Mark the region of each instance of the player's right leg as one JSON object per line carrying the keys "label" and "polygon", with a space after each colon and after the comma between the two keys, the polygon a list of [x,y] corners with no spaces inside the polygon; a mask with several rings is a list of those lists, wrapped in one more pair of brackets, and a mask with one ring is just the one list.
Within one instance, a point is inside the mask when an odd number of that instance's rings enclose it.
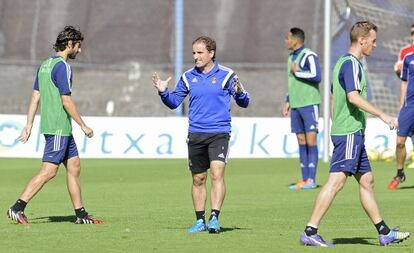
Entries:
{"label": "player's right leg", "polygon": [[193,180],[192,185],[192,196],[193,204],[196,216],[196,221],[188,230],[189,233],[194,233],[199,232],[206,231],[205,216],[205,205],[207,197],[206,184],[207,176],[207,172],[199,172],[201,173],[192,172],[192,176]]}
{"label": "player's right leg", "polygon": [[296,134],[298,144],[299,148],[299,159],[301,171],[301,178],[295,183],[289,185],[289,189],[294,190],[302,189],[301,188],[305,183],[308,178],[309,174],[308,163],[308,152],[306,143],[305,130],[304,123],[300,113],[299,109],[295,108],[291,108],[291,132]]}
{"label": "player's right leg", "polygon": [[209,167],[208,146],[205,142],[205,136],[202,134],[195,134],[189,133],[187,141],[188,147],[188,162],[189,168],[192,174],[192,197],[196,218],[195,222],[187,231],[190,233],[195,233],[200,232],[208,230],[205,223],[205,207],[207,196],[206,184],[207,176],[207,171]]}
{"label": "player's right leg", "polygon": [[306,181],[305,185],[302,186],[302,189],[315,189],[317,185],[316,184],[316,176],[318,164],[318,158],[317,137],[318,131],[319,109],[319,105],[310,105],[299,109],[302,118],[304,123],[304,128],[306,140],[307,153],[308,159],[307,157],[308,178]]}
{"label": "player's right leg", "polygon": [[47,162],[43,162],[42,166],[39,172],[31,178],[31,179],[27,184],[20,197],[13,206],[10,207],[7,212],[7,216],[14,221],[20,224],[28,224],[28,220],[24,213],[25,208],[27,203],[37,194],[46,183],[56,175],[59,165],[53,163]]}

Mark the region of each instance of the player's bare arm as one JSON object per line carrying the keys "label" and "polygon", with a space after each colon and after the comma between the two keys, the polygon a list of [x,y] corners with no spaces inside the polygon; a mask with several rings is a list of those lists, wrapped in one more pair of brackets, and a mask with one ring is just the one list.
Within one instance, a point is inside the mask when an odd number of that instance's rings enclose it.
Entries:
{"label": "player's bare arm", "polygon": [[396,129],[398,126],[397,120],[381,111],[381,110],[373,105],[368,101],[361,96],[358,91],[352,91],[347,94],[348,101],[364,111],[369,113],[379,118],[390,127],[391,130]]}
{"label": "player's bare arm", "polygon": [[40,94],[38,90],[34,90],[32,94],[30,103],[27,116],[27,121],[26,125],[23,129],[18,139],[25,144],[29,138],[31,134],[31,130],[33,125],[34,118],[39,105],[40,98]]}
{"label": "player's bare arm", "polygon": [[404,99],[406,94],[407,87],[407,83],[406,81],[402,81],[401,85],[400,86],[400,100],[399,98],[400,106],[400,110],[401,108],[402,107],[404,103]]}
{"label": "player's bare arm", "polygon": [[93,130],[86,125],[79,114],[73,101],[69,95],[63,95],[62,98],[62,102],[65,109],[69,114],[81,128],[85,135],[90,138],[93,137]]}
{"label": "player's bare arm", "polygon": [[289,102],[286,101],[283,105],[282,110],[282,116],[287,117],[289,116],[290,106]]}
{"label": "player's bare arm", "polygon": [[168,86],[169,82],[171,81],[171,77],[169,77],[165,80],[161,80],[161,79],[158,74],[159,73],[154,72],[152,76],[152,81],[155,88],[160,92],[164,92]]}

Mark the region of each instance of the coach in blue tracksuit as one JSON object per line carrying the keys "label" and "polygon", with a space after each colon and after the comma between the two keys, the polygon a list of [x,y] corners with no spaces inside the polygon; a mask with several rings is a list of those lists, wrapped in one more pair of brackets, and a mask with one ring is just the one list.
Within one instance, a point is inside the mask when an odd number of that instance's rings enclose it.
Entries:
{"label": "coach in blue tracksuit", "polygon": [[[187,230],[190,234],[207,230],[212,233],[217,233],[221,230],[218,219],[226,190],[224,179],[224,173],[228,152],[228,146],[231,132],[230,97],[232,96],[240,107],[247,107],[250,99],[233,70],[218,64],[215,60],[216,44],[214,40],[208,37],[199,37],[193,41],[192,47],[195,66],[183,74],[174,91],[170,93],[167,87],[171,77],[162,81],[157,73],[153,74],[152,81],[160,96],[163,103],[171,109],[176,109],[189,94],[189,132],[187,141],[188,145],[188,161],[193,180],[192,189],[192,196],[196,217],[196,221],[192,227]],[[211,216],[206,226],[205,220],[205,205],[207,197],[206,183],[207,171],[211,167]]]}

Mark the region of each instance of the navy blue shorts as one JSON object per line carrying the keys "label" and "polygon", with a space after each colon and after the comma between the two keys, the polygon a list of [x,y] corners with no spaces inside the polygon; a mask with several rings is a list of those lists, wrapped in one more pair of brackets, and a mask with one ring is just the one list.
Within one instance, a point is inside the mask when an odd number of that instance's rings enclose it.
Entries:
{"label": "navy blue shorts", "polygon": [[402,107],[398,117],[398,125],[399,127],[397,131],[397,135],[403,137],[412,136],[414,132],[414,107]]}
{"label": "navy blue shorts", "polygon": [[360,131],[353,134],[341,136],[331,136],[331,139],[334,145],[333,155],[332,156],[330,168],[330,172],[347,172],[353,175],[359,173],[363,174],[371,171],[371,167],[369,162],[365,148],[364,141],[364,136]]}
{"label": "navy blue shorts", "polygon": [[310,132],[314,132],[318,133],[319,106],[317,105],[309,105],[311,106],[307,106],[299,108],[292,108],[291,111],[291,132],[296,134]]}
{"label": "navy blue shorts", "polygon": [[76,144],[73,136],[67,136],[51,135],[45,134],[45,141],[46,141],[43,158],[42,159],[43,162],[48,162],[56,164],[59,164],[68,159],[72,157],[78,156],[78,152]]}

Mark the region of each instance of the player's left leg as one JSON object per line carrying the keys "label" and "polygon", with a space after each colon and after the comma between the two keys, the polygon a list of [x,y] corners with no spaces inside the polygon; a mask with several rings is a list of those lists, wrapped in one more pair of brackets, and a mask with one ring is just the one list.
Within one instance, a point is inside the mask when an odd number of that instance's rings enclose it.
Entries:
{"label": "player's left leg", "polygon": [[378,238],[380,243],[380,245],[384,246],[393,243],[397,243],[401,242],[406,239],[410,236],[410,232],[401,232],[396,229],[390,229],[386,224],[382,218],[375,198],[374,189],[374,180],[373,176],[371,172],[365,173],[359,173],[355,175],[355,177],[359,184],[360,200],[363,207],[365,211],[375,226],[379,234]]}
{"label": "player's left leg", "polygon": [[295,183],[289,185],[289,189],[294,190],[301,189],[305,182],[308,178],[309,173],[308,164],[308,152],[306,143],[305,130],[304,121],[302,115],[300,111],[301,108],[292,108],[291,111],[291,132],[296,134],[298,145],[299,155],[299,159],[301,171],[301,178]]}
{"label": "player's left leg", "polygon": [[228,152],[228,146],[230,135],[228,134],[218,134],[213,136],[209,145],[208,150],[210,161],[211,188],[210,198],[211,202],[211,213],[207,227],[208,231],[211,233],[217,233],[221,231],[221,228],[218,222],[220,211],[225,197],[226,191],[226,187],[224,178],[225,174],[225,168],[227,160]]}
{"label": "player's left leg", "polygon": [[80,164],[80,160],[79,156],[75,156],[70,158],[63,162],[66,168],[67,173],[67,187],[73,206],[75,210],[76,219],[75,224],[99,224],[104,223],[103,220],[95,218],[86,212],[83,204],[81,192],[80,177],[80,171],[81,169]]}
{"label": "player's left leg", "polygon": [[308,159],[307,158],[308,164],[307,168],[308,166],[309,177],[305,183],[302,187],[302,189],[315,189],[317,185],[316,182],[316,177],[318,162],[318,158],[317,137],[317,132],[313,131],[306,133],[306,143]]}
{"label": "player's left leg", "polygon": [[225,197],[226,191],[226,187],[224,178],[225,170],[225,163],[221,161],[211,161],[211,191],[210,195],[211,201],[211,213],[208,224],[207,228],[210,233],[218,233],[222,230],[218,222],[218,219],[223,202]]}
{"label": "player's left leg", "polygon": [[72,157],[65,161],[63,163],[66,168],[67,176],[66,180],[67,182],[67,187],[74,209],[78,209],[82,207],[83,207],[83,203],[81,194],[80,175],[80,160],[79,156],[74,156],[76,157]]}

